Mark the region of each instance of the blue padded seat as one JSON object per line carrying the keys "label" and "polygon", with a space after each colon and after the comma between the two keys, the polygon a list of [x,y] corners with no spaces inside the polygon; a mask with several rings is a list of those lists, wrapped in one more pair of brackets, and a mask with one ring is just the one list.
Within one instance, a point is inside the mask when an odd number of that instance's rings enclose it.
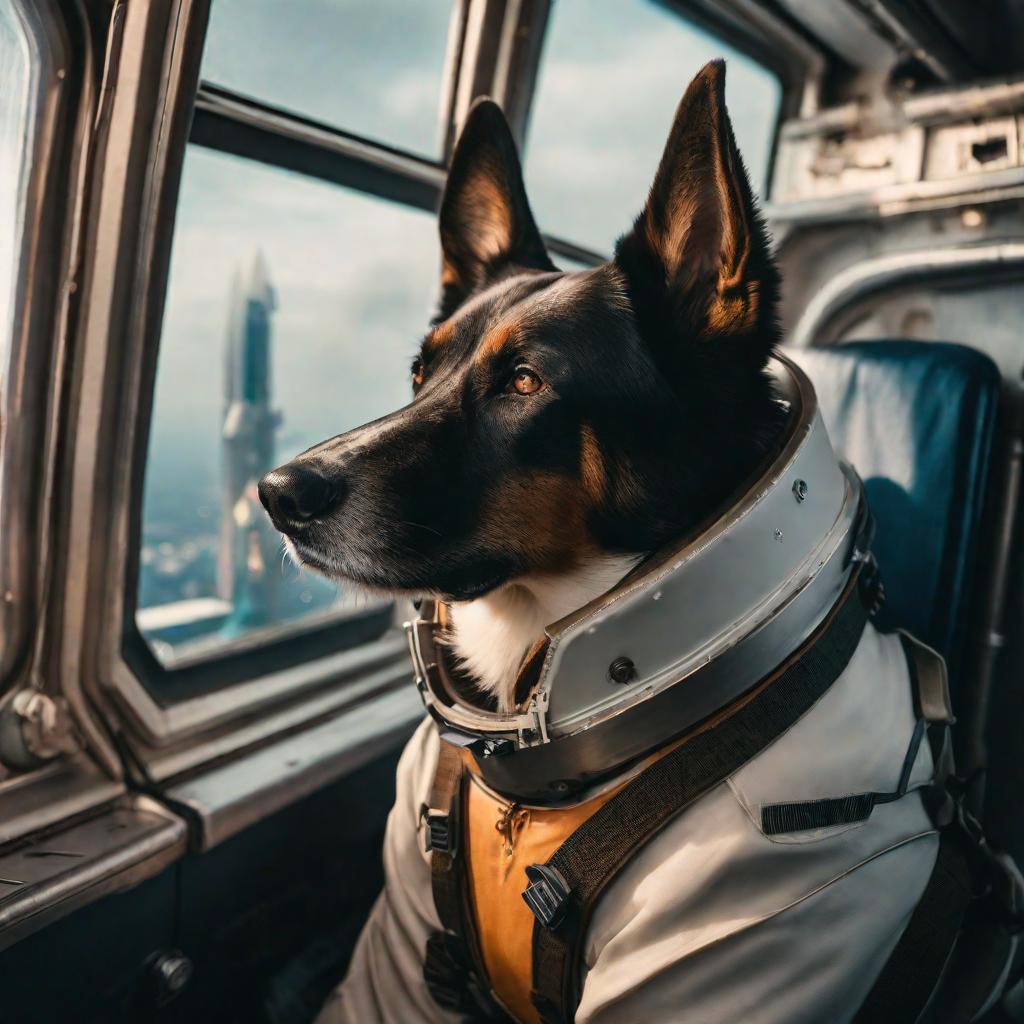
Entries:
{"label": "blue padded seat", "polygon": [[947,343],[890,340],[847,343],[837,347],[786,352],[806,370],[815,385],[823,417],[835,447],[860,473],[877,523],[875,548],[888,598],[878,621],[882,628],[904,627],[945,654],[954,693],[963,657],[972,578],[976,562],[1000,386],[1000,372],[989,357],[969,347]]}

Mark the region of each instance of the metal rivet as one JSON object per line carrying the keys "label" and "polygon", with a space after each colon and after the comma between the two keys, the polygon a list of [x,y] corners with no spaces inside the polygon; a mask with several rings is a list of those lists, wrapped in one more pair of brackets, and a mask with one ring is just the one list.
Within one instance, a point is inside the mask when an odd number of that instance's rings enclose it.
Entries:
{"label": "metal rivet", "polygon": [[193,972],[192,960],[177,950],[156,955],[149,964],[151,993],[154,1004],[158,1007],[163,1007],[176,998],[188,984]]}
{"label": "metal rivet", "polygon": [[803,479],[798,479],[794,482],[792,490],[797,502],[802,502],[806,499],[808,491],[808,485]]}
{"label": "metal rivet", "polygon": [[629,682],[637,676],[635,666],[630,658],[623,656],[613,660],[609,667],[609,675],[612,681],[619,684],[624,684]]}

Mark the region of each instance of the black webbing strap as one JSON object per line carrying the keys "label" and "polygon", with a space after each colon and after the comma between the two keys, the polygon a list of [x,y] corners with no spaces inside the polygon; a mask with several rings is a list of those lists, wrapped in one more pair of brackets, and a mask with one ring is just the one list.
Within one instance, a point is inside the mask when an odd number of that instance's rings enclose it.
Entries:
{"label": "black webbing strap", "polygon": [[753,758],[808,711],[845,669],[861,638],[867,615],[853,578],[833,610],[811,638],[745,704],[653,763],[607,802],[558,848],[546,863],[526,870],[531,882],[523,897],[535,915],[532,951],[533,1001],[544,1024],[567,1024],[573,1019],[578,1000],[580,949],[592,911],[606,886],[638,848],[652,838],[667,822]]}
{"label": "black webbing strap", "polygon": [[439,755],[430,797],[430,806],[421,809],[421,816],[424,820],[426,846],[431,852],[432,886],[435,904],[443,927],[446,931],[459,932],[461,928],[462,884],[458,846],[460,838],[460,821],[464,765],[458,749],[443,740],[439,744]]}
{"label": "black webbing strap", "polygon": [[876,805],[897,801],[906,795],[911,775],[928,723],[923,717],[916,721],[904,759],[896,789],[888,792],[870,792],[806,801],[765,805],[761,812],[762,829],[767,836],[836,826],[867,820]]}
{"label": "black webbing strap", "polygon": [[769,835],[831,827],[866,820],[877,805],[902,799],[907,793],[912,772],[924,735],[928,736],[933,758],[933,784],[943,787],[953,770],[951,741],[948,727],[955,721],[951,708],[945,664],[942,656],[904,631],[899,636],[908,667],[916,721],[905,755],[896,789],[890,792],[868,792],[807,801],[766,805],[762,809],[762,830]]}
{"label": "black webbing strap", "polygon": [[461,1016],[465,1022],[506,1022],[509,1018],[494,1002],[483,980],[485,976],[478,952],[466,876],[465,852],[462,848],[462,815],[466,774],[459,748],[441,738],[429,805],[423,805],[420,812],[426,847],[430,852],[433,898],[443,930],[429,937],[425,953],[423,975],[429,992],[438,1005]]}
{"label": "black webbing strap", "polygon": [[923,893],[893,951],[854,1020],[854,1024],[915,1024],[939,983],[962,925],[972,894],[969,867],[960,845],[951,835],[942,835],[934,868]]}
{"label": "black webbing strap", "polygon": [[420,816],[424,831],[425,848],[431,853],[432,893],[443,931],[429,937],[423,969],[424,979],[432,996],[441,1007],[454,1012],[463,1011],[466,997],[465,982],[468,966],[461,935],[462,880],[458,862],[459,820],[462,800],[463,764],[458,749],[441,740],[429,804],[421,807]]}

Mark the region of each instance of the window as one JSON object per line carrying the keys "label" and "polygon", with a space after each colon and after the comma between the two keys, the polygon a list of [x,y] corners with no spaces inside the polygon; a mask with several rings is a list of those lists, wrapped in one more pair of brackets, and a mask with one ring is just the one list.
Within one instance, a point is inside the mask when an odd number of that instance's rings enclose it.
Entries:
{"label": "window", "polygon": [[[136,630],[126,647],[142,670],[177,674],[160,682],[168,701],[253,675],[242,654],[258,649],[260,672],[378,636],[389,626],[389,604],[358,597],[292,565],[258,500],[255,485],[262,474],[311,445],[392,410],[408,399],[407,368],[436,300],[439,252],[434,211],[444,182],[438,117],[447,126],[455,76],[466,7],[433,0],[419,4],[346,0],[213,0],[200,74],[201,81],[179,193],[149,433],[133,611]],[[526,153],[527,183],[542,227],[575,244],[606,252],[643,203],[681,89],[705,59],[724,53],[732,59],[728,86],[738,135],[757,184],[763,180],[781,91],[775,76],[682,19],[669,5],[643,0],[558,0],[548,24]]]}
{"label": "window", "polygon": [[18,7],[14,5],[0,8],[0,80],[5,84],[0,97],[0,223],[13,226],[16,230],[5,230],[0,237],[0,353],[6,356],[10,340],[15,269],[21,222],[22,171],[26,153],[25,122],[29,111],[31,72],[29,61],[29,47],[24,27],[19,20]]}
{"label": "window", "polygon": [[[185,154],[158,360],[143,495],[135,616],[137,628],[164,669],[184,669],[306,631],[342,622],[364,623],[350,634],[351,643],[367,640],[366,621],[387,628],[386,602],[362,598],[287,561],[280,538],[257,500],[256,483],[265,472],[310,446],[397,408],[409,399],[408,366],[434,306],[440,261],[434,206],[443,172],[437,164],[434,184],[417,207],[394,199],[411,201],[401,186],[391,187],[344,150],[345,136],[337,133],[339,150],[327,151],[323,126],[309,126],[321,149],[311,159],[302,121],[295,119],[288,138],[276,136],[282,114],[254,136],[250,119],[240,144],[230,114],[199,115]],[[266,2],[216,0],[201,76],[248,88],[274,103],[389,136],[412,146],[423,143],[437,130],[436,100],[444,64],[444,30],[438,47],[433,29],[447,22],[447,6],[426,4],[415,18],[416,36],[403,42],[377,6],[315,3],[301,10]],[[298,60],[302,41],[342,35],[332,73],[316,83],[300,79],[316,48]],[[414,70],[435,107],[387,105],[390,87]],[[396,77],[383,89],[380,77],[391,65],[368,54],[388,33]],[[216,96],[229,95],[237,108],[250,102],[216,82]],[[375,107],[358,90],[373,92]]]}
{"label": "window", "polygon": [[429,214],[232,156],[194,147],[189,151],[180,196],[159,363],[146,478],[138,602],[140,627],[167,662],[175,650],[206,650],[255,629],[354,606],[351,596],[282,560],[282,543],[261,508],[253,486],[264,472],[315,443],[393,410],[408,399],[407,366],[429,315],[437,277],[438,247],[435,222]]}
{"label": "window", "polygon": [[678,102],[692,75],[709,60],[724,56],[728,62],[727,101],[737,140],[755,190],[764,193],[781,93],[781,83],[771,71],[684,19],[669,4],[648,0],[559,0],[553,7],[542,54],[527,135],[525,177],[533,209],[542,230],[602,253],[610,253],[616,238],[627,230],[644,203]]}
{"label": "window", "polygon": [[442,108],[446,50],[452,9],[450,0],[425,0],[416,4],[401,0],[304,0],[300,3],[277,0],[213,0],[201,75],[216,84],[336,127],[434,157],[440,153],[443,125],[447,124],[448,110]]}

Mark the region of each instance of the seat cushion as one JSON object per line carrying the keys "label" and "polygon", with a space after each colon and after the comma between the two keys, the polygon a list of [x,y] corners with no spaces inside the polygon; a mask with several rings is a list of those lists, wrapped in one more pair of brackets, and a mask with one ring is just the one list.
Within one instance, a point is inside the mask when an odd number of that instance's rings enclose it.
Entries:
{"label": "seat cushion", "polygon": [[855,342],[833,348],[786,351],[806,371],[815,385],[822,413],[836,450],[860,472],[877,524],[875,550],[888,598],[877,623],[883,628],[904,627],[946,655],[954,690],[962,660],[971,582],[976,559],[1000,386],[999,370],[988,356],[968,347],[946,343],[888,340]]}

